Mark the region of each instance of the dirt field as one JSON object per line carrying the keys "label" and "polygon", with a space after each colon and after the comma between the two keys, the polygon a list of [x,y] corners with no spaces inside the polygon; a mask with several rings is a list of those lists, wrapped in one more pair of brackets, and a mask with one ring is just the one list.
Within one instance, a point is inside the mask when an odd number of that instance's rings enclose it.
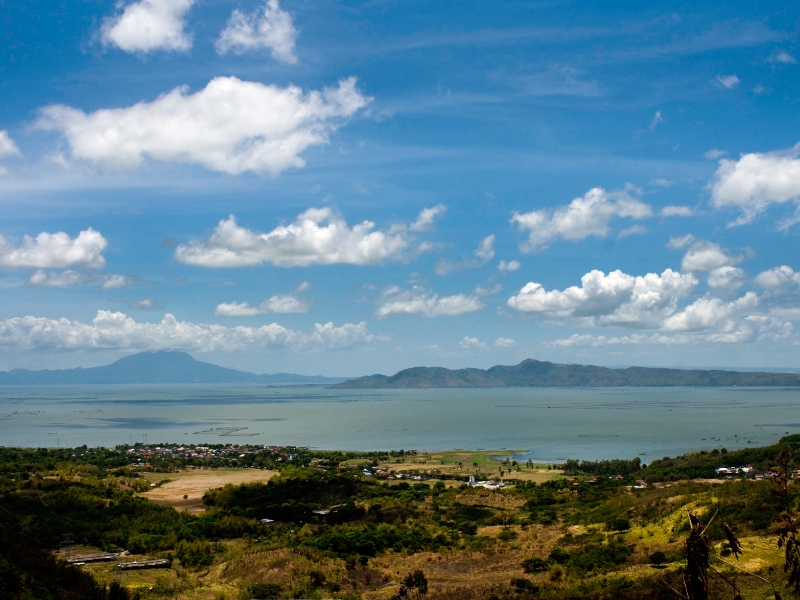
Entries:
{"label": "dirt field", "polygon": [[268,481],[277,471],[250,469],[196,469],[175,473],[142,473],[142,477],[160,486],[142,495],[156,504],[171,507],[180,511],[185,510],[193,514],[203,512],[206,508],[202,501],[202,496],[207,490],[221,487],[229,483],[237,484]]}

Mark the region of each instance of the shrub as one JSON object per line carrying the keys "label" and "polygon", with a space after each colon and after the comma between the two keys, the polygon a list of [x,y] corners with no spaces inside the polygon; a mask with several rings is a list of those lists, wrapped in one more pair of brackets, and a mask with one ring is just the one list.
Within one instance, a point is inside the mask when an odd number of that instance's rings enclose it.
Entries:
{"label": "shrub", "polygon": [[660,551],[656,551],[649,556],[648,559],[650,563],[658,567],[663,565],[668,562],[667,556],[664,552]]}
{"label": "shrub", "polygon": [[458,524],[457,528],[459,532],[469,535],[477,535],[477,524],[468,522],[463,522]]}
{"label": "shrub", "polygon": [[515,588],[518,593],[528,592],[529,593],[535,593],[539,591],[539,587],[532,583],[529,579],[523,578],[515,578],[511,580],[511,586]]}
{"label": "shrub", "polygon": [[544,559],[537,557],[531,557],[533,558],[528,558],[522,561],[521,565],[525,573],[535,573],[547,571],[549,567],[548,563]]}
{"label": "shrub", "polygon": [[281,586],[274,584],[256,584],[250,588],[250,595],[257,600],[276,600],[279,596],[282,590]]}
{"label": "shrub", "polygon": [[517,532],[510,529],[504,529],[498,534],[497,538],[501,541],[507,542],[516,539],[518,536]]}
{"label": "shrub", "polygon": [[569,561],[571,557],[569,553],[562,548],[556,547],[551,552],[548,558],[552,562],[559,564],[565,564]]}

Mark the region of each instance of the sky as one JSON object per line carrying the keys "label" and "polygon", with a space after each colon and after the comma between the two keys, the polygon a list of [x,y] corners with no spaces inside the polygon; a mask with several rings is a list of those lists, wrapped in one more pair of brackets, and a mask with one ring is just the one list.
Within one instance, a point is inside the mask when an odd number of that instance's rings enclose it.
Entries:
{"label": "sky", "polygon": [[248,0],[30,1],[3,2],[0,79],[0,369],[93,367],[142,350],[182,349],[201,360],[250,371],[352,376],[393,372],[410,366],[487,367],[531,358],[579,364],[748,368],[799,368],[800,355],[800,8],[795,3],[483,2]]}

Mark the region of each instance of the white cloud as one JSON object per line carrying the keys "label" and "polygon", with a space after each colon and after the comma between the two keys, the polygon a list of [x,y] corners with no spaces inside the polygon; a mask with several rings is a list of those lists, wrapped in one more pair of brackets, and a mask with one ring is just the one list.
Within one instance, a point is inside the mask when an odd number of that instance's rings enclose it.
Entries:
{"label": "white cloud", "polygon": [[660,212],[661,216],[667,217],[671,217],[675,216],[680,217],[688,217],[692,216],[692,209],[687,206],[680,206],[670,205],[663,208]]}
{"label": "white cloud", "polygon": [[364,343],[368,343],[376,339],[387,340],[388,338],[380,336],[375,336],[368,333],[366,327],[366,323],[363,321],[357,324],[352,324],[348,323],[336,328],[331,321],[325,324],[315,324],[315,329],[310,341],[305,344],[313,343],[331,349],[336,349],[349,348]]}
{"label": "white cloud", "polygon": [[729,225],[739,225],[751,222],[757,215],[763,212],[773,203],[800,202],[800,142],[790,149],[776,152],[743,154],[738,161],[726,159],[721,160],[714,179],[710,185],[712,202],[717,208],[734,207],[742,211],[741,217]]}
{"label": "white cloud", "polygon": [[105,238],[91,227],[83,231],[74,239],[64,232],[52,233],[43,232],[33,238],[25,234],[21,244],[15,245],[0,234],[0,266],[11,268],[63,268],[78,265],[89,268],[101,268],[106,264],[102,253],[108,244]]}
{"label": "white cloud", "polygon": [[718,298],[700,298],[666,320],[663,329],[671,331],[689,331],[706,330],[724,325],[723,330],[730,332],[735,326],[731,319],[737,314],[755,308],[758,304],[758,296],[753,292],[749,292],[734,302],[726,303]]}
{"label": "white cloud", "polygon": [[698,240],[693,243],[682,259],[682,263],[681,267],[683,271],[693,272],[700,271],[710,271],[717,268],[736,264],[742,260],[741,256],[736,257],[728,254],[718,245],[707,241]]}
{"label": "white cloud", "polygon": [[800,285],[800,272],[797,272],[787,265],[777,267],[761,272],[755,277],[755,281],[763,288],[767,290],[774,291],[785,289],[796,285]]}
{"label": "white cloud", "polygon": [[731,266],[723,266],[710,270],[708,278],[708,283],[709,287],[717,289],[736,289],[742,285],[746,279],[746,274],[742,269]]}
{"label": "white cloud", "polygon": [[88,160],[104,167],[121,169],[138,167],[146,157],[156,161],[198,164],[215,171],[237,174],[247,171],[276,175],[289,168],[305,166],[300,154],[308,147],[327,143],[331,132],[371,100],[358,93],[355,77],[340,81],[338,87],[305,93],[296,86],[280,87],[245,81],[232,77],[216,77],[203,89],[191,95],[186,86],[179,87],[151,102],[141,102],[128,108],[102,109],[89,113],[63,105],[51,105],[41,109],[37,127],[61,132],[68,143],[73,158]]}
{"label": "white cloud", "polygon": [[660,332],[648,335],[636,334],[617,337],[596,336],[587,334],[574,334],[568,338],[555,341],[548,345],[558,347],[600,347],[634,345],[683,345],[703,343],[739,343],[789,340],[794,334],[794,327],[790,319],[800,319],[800,315],[778,316],[755,314],[760,302],[755,293],[749,292],[733,302],[726,302],[718,298],[708,297],[698,299],[663,322],[659,328]]}
{"label": "white cloud", "polygon": [[474,294],[479,297],[483,297],[493,295],[499,293],[502,289],[502,284],[497,284],[491,287],[476,286]]}
{"label": "white cloud", "polygon": [[129,349],[148,350],[171,349],[201,352],[223,351],[230,352],[248,351],[261,348],[274,349],[310,350],[343,348],[379,339],[367,332],[365,322],[334,327],[332,323],[316,324],[312,334],[305,334],[288,329],[275,323],[258,327],[234,327],[179,321],[169,313],[158,323],[138,322],[122,313],[100,310],[90,325],[66,318],[56,319],[29,316],[0,320],[0,346],[18,350],[41,350],[50,351],[108,349]]}
{"label": "white cloud", "polygon": [[235,302],[229,303],[224,303],[217,305],[215,312],[215,316],[234,317],[247,317],[270,313],[282,314],[297,313],[306,313],[310,308],[309,302],[294,295],[275,295],[255,306],[246,302],[240,303]]}
{"label": "white cloud", "polygon": [[136,310],[148,310],[156,308],[157,304],[155,300],[150,298],[134,301],[129,303],[129,307]]}
{"label": "white cloud", "polygon": [[667,269],[660,275],[653,273],[635,277],[617,270],[606,275],[595,269],[581,278],[582,287],[572,286],[562,291],[556,290],[547,291],[540,283],[531,282],[524,286],[518,294],[508,299],[508,306],[522,312],[544,314],[557,317],[580,317],[587,325],[615,325],[635,327],[658,327],[665,318],[675,313],[679,300],[689,294],[699,281],[692,274],[683,274]]}
{"label": "white cloud", "polygon": [[19,155],[20,152],[16,144],[6,130],[0,130],[0,158]]}
{"label": "white cloud", "polygon": [[513,347],[517,345],[516,341],[510,338],[499,337],[494,343],[495,347],[500,348],[509,348]]}
{"label": "white cloud", "polygon": [[494,247],[495,235],[489,235],[481,241],[474,254],[474,258],[464,258],[460,261],[456,262],[445,259],[440,259],[435,266],[435,272],[439,275],[444,276],[451,272],[472,268],[476,268],[481,266],[492,260],[495,254]]}
{"label": "white cloud", "polygon": [[440,297],[435,293],[430,293],[424,289],[416,286],[410,290],[402,291],[396,287],[391,288],[385,292],[375,313],[377,317],[382,318],[392,315],[411,315],[427,317],[450,316],[455,316],[480,310],[485,306],[477,296],[470,296],[462,294]]}
{"label": "white cloud", "polygon": [[669,248],[682,248],[693,242],[695,240],[695,236],[691,234],[685,234],[687,235],[675,237],[671,236],[667,246]]}
{"label": "white cloud", "polygon": [[126,288],[132,286],[135,282],[134,278],[127,275],[115,274],[111,274],[102,277],[102,281],[100,285],[101,289],[105,290]]}
{"label": "white cloud", "polygon": [[662,113],[659,109],[654,115],[650,125],[649,128],[651,131],[654,130],[659,123],[663,122],[663,118]]}
{"label": "white cloud", "polygon": [[715,148],[713,148],[705,152],[703,156],[707,159],[711,160],[715,160],[726,154],[728,152]]}
{"label": "white cloud", "polygon": [[408,227],[412,231],[432,231],[434,228],[435,220],[446,212],[446,206],[443,204],[439,204],[429,208],[423,208],[420,212],[417,219]]}
{"label": "white cloud", "polygon": [[738,85],[740,81],[736,74],[727,75],[723,75],[719,74],[714,81],[720,86],[726,89],[732,89]]}
{"label": "white cloud", "polygon": [[293,64],[298,61],[294,53],[295,40],[298,33],[293,24],[291,15],[280,8],[278,0],[268,0],[264,8],[247,15],[238,10],[232,12],[225,29],[221,33],[215,44],[216,50],[220,55],[232,51],[237,54],[241,54],[249,50],[255,50],[263,48],[269,48],[274,59]]}
{"label": "white cloud", "polygon": [[796,64],[797,62],[795,58],[788,52],[783,50],[775,51],[770,58],[770,62],[786,64]]}
{"label": "white cloud", "polygon": [[141,0],[127,6],[121,14],[105,20],[101,28],[101,38],[104,44],[113,45],[129,53],[140,52],[145,53],[157,50],[176,51],[186,51],[192,47],[191,37],[184,32],[186,14],[193,4],[195,0]]}
{"label": "white cloud", "polygon": [[67,270],[62,272],[48,271],[39,269],[30,276],[28,284],[35,287],[69,287],[83,284],[88,280],[85,274],[71,270]]}
{"label": "white cloud", "polygon": [[521,263],[515,260],[507,261],[501,260],[498,265],[498,269],[502,272],[515,271],[521,267]]}
{"label": "white cloud", "polygon": [[618,239],[622,239],[634,235],[644,235],[649,231],[646,227],[637,224],[638,225],[633,225],[620,231],[618,235]]}
{"label": "white cloud", "polygon": [[293,224],[280,226],[268,233],[259,233],[240,227],[233,216],[219,222],[212,235],[203,242],[194,241],[186,245],[179,245],[175,251],[175,259],[186,264],[215,268],[253,266],[269,263],[282,267],[307,266],[314,264],[330,265],[339,263],[361,265],[375,264],[385,259],[397,258],[408,245],[408,236],[402,229],[395,232],[373,231],[374,223],[365,221],[351,228],[329,208],[312,208],[299,215]]}
{"label": "white cloud", "polygon": [[529,230],[528,243],[521,246],[523,252],[537,251],[545,248],[554,240],[558,238],[576,241],[591,236],[607,237],[610,220],[615,217],[622,218],[642,219],[652,215],[651,207],[632,197],[627,190],[615,192],[608,192],[601,188],[592,188],[583,197],[574,199],[569,205],[560,207],[552,211],[544,209],[525,213],[515,213],[510,221],[524,230]]}
{"label": "white cloud", "polygon": [[484,342],[481,342],[478,338],[474,338],[466,336],[464,336],[462,340],[459,342],[459,346],[465,350],[484,350],[488,349],[488,345]]}

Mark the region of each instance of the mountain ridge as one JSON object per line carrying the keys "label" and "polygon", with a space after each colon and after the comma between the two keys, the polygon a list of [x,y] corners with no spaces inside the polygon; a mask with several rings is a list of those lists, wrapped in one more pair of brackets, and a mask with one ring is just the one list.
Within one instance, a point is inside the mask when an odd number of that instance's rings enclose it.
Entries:
{"label": "mountain ridge", "polygon": [[770,386],[789,387],[800,386],[800,373],[746,372],[715,370],[633,367],[614,369],[590,365],[568,365],[527,359],[516,365],[497,365],[487,369],[468,368],[452,370],[440,367],[414,367],[402,370],[392,376],[377,374],[349,380],[329,386],[335,389],[406,388],[467,388],[490,387],[682,387],[687,386],[718,387],[729,386],[764,387]]}
{"label": "mountain ridge", "polygon": [[311,384],[324,385],[339,382],[345,378],[334,378],[319,376],[306,376],[286,373],[266,374],[259,375],[227,368],[197,360],[187,353],[179,351],[147,351],[124,357],[110,364],[96,367],[55,370],[41,370],[15,369],[8,371],[0,371],[0,385],[136,384],[141,383],[161,384],[166,383],[233,383],[290,384]]}

